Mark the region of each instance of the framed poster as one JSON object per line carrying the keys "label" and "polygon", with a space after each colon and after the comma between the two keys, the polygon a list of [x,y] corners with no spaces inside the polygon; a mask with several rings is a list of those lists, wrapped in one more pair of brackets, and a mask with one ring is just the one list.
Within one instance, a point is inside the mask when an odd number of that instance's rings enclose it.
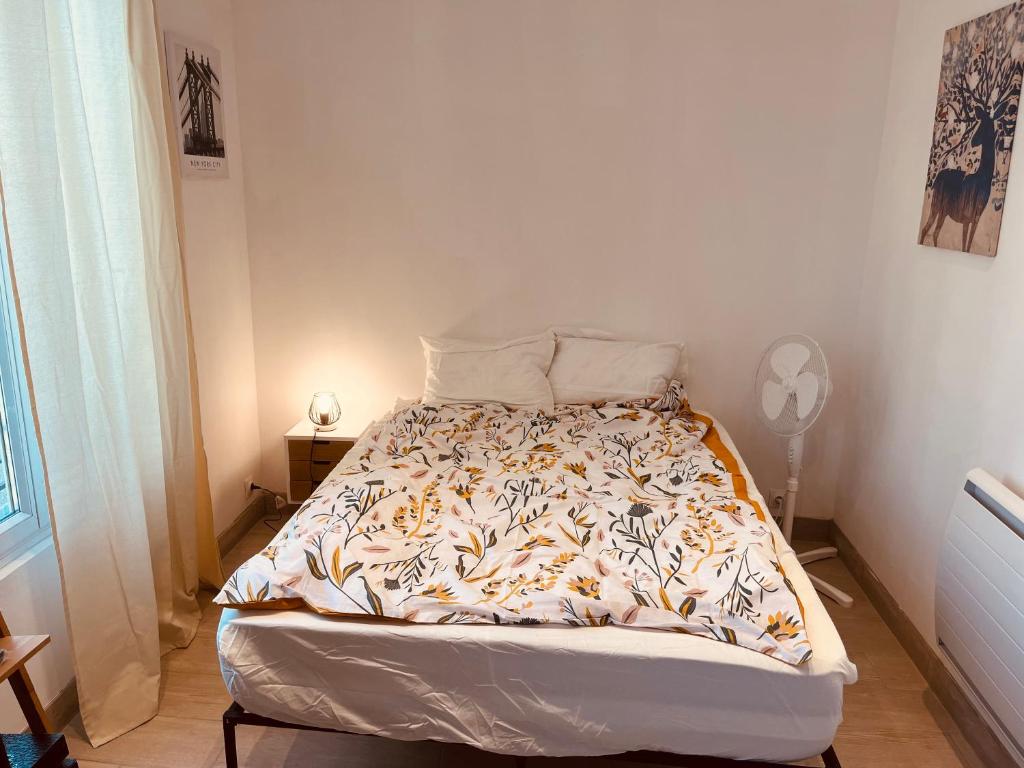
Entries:
{"label": "framed poster", "polygon": [[223,92],[221,64],[219,51],[210,45],[188,39],[169,31],[165,35],[165,47],[170,94],[176,129],[177,144],[183,178],[226,178],[228,174],[222,99]]}
{"label": "framed poster", "polygon": [[1020,1],[947,30],[944,40],[932,143],[919,236],[920,244],[990,256],[996,255],[1003,212],[1024,67],[1024,9]]}

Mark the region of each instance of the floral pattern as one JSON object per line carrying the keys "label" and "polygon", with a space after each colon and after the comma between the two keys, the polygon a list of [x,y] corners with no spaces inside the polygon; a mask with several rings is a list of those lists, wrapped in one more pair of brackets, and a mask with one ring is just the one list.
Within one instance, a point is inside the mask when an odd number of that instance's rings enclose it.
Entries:
{"label": "floral pattern", "polygon": [[308,606],[324,614],[385,616],[417,622],[531,624],[557,622],[578,626],[624,625],[684,632],[746,647],[796,665],[811,657],[799,602],[782,569],[762,509],[749,498],[744,477],[709,417],[691,410],[681,386],[675,381],[662,399],[625,403],[557,407],[552,415],[495,405],[411,405],[376,423],[270,543],[234,573],[215,601],[222,605],[277,608]]}

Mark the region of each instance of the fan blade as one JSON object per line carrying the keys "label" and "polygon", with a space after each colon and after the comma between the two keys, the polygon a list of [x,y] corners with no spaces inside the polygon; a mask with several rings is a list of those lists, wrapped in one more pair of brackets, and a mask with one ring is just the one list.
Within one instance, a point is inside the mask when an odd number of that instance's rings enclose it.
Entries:
{"label": "fan blade", "polygon": [[782,412],[790,396],[782,385],[776,382],[769,380],[764,383],[762,390],[762,406],[769,419],[774,420],[778,418]]}
{"label": "fan blade", "polygon": [[802,420],[812,411],[816,403],[820,384],[817,375],[809,371],[803,371],[797,376],[796,383],[797,413],[798,418]]}
{"label": "fan blade", "polygon": [[809,359],[811,354],[807,347],[799,343],[789,342],[778,347],[772,354],[770,362],[773,369],[780,379],[796,376],[803,366]]}

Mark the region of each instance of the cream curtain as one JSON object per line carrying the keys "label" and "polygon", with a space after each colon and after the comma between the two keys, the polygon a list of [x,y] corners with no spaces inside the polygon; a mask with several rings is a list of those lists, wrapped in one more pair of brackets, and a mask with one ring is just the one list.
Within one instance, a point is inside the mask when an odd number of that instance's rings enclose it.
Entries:
{"label": "cream curtain", "polygon": [[191,642],[199,620],[199,578],[220,582],[202,443],[176,213],[174,167],[168,145],[165,91],[152,0],[4,0],[0,5],[0,175],[7,247],[61,573],[84,726],[94,746],[101,744],[156,715],[161,652]]}

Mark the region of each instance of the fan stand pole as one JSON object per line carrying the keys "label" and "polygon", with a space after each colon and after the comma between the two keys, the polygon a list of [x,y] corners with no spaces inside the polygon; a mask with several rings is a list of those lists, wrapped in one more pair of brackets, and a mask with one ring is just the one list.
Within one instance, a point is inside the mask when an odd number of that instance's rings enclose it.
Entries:
{"label": "fan stand pole", "polygon": [[791,542],[793,526],[795,517],[796,499],[799,488],[799,476],[802,464],[804,437],[802,433],[790,438],[787,454],[787,460],[789,475],[787,482],[787,488],[784,505],[782,532],[787,542]]}
{"label": "fan stand pole", "polygon": [[[803,433],[790,438],[787,458],[789,475],[784,506],[782,532],[787,542],[791,544],[797,493],[799,489],[799,475],[802,463],[803,447]],[[817,590],[844,607],[850,607],[853,603],[853,598],[849,595],[814,575],[807,574],[810,580]],[[797,555],[798,561],[803,565],[837,556],[838,552],[835,547],[822,547]]]}

